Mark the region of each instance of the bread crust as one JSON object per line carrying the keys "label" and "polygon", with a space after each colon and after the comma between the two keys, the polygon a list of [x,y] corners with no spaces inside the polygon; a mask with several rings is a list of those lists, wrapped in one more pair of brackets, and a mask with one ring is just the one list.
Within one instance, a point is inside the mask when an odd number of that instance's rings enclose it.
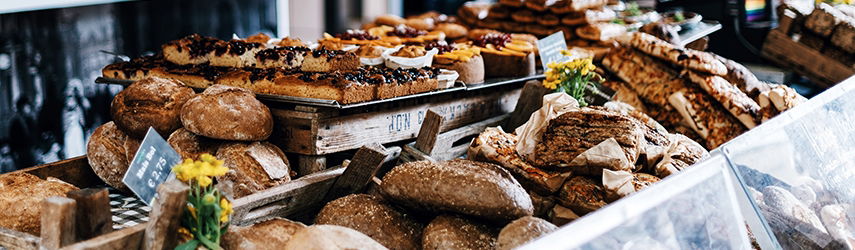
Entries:
{"label": "bread crust", "polygon": [[268,107],[256,99],[253,93],[245,89],[221,85],[214,85],[186,102],[181,111],[181,120],[185,128],[196,134],[216,139],[242,141],[257,141],[266,140],[272,132],[273,126],[273,119]]}
{"label": "bread crust", "polygon": [[72,185],[55,178],[49,177],[45,180],[31,174],[18,172],[19,173],[9,173],[0,175],[0,208],[4,212],[0,214],[0,227],[6,228],[39,236],[42,202],[46,198],[54,196],[60,196],[65,197],[67,192],[79,189]]}
{"label": "bread crust", "polygon": [[531,216],[526,216],[513,221],[505,226],[500,232],[498,236],[496,250],[509,250],[514,249],[540,237],[555,231],[559,228],[551,223],[543,219]]}
{"label": "bread crust", "polygon": [[98,127],[90,137],[87,146],[87,159],[94,172],[106,183],[111,186],[122,191],[126,192],[130,191],[122,181],[123,177],[129,166],[140,145],[140,141],[129,136],[122,131],[111,121]]}
{"label": "bread crust", "polygon": [[344,249],[377,250],[385,250],[386,248],[369,237],[355,230],[346,227],[331,225],[313,225],[300,230],[294,234],[284,247],[285,250],[321,250]]}
{"label": "bread crust", "polygon": [[497,230],[486,225],[455,215],[440,215],[433,219],[426,227],[422,239],[422,249],[465,249],[467,250],[494,249],[496,245]]}
{"label": "bread crust", "polygon": [[256,223],[250,226],[239,226],[233,225],[229,226],[227,233],[222,237],[224,249],[248,249],[271,250],[279,249],[286,244],[296,232],[308,227],[302,223],[280,218],[273,219]]}
{"label": "bread crust", "polygon": [[352,194],[327,203],[319,213],[314,221],[318,224],[326,224],[337,225],[351,228],[365,234],[390,249],[420,249],[421,243],[420,239],[424,226],[417,222],[410,216],[395,208],[381,198],[365,194]]}
{"label": "bread crust", "polygon": [[240,198],[262,190],[282,184],[291,180],[290,175],[290,164],[284,153],[276,146],[267,142],[256,142],[246,143],[236,142],[222,145],[217,151],[216,158],[223,161],[223,166],[230,169],[223,177],[217,177],[218,182],[226,183],[230,183],[231,189],[231,193],[234,198]]}
{"label": "bread crust", "polygon": [[193,90],[174,80],[155,77],[150,77],[135,82],[116,95],[111,104],[111,114],[117,126],[131,136],[141,140],[145,135],[149,127],[153,127],[160,135],[168,135],[182,126],[179,118],[181,108],[185,102],[196,95]]}
{"label": "bread crust", "polygon": [[534,209],[529,195],[508,171],[494,164],[462,160],[454,160],[436,163],[423,161],[406,163],[394,168],[384,176],[380,189],[383,197],[397,204],[401,204],[414,209],[436,211],[447,211],[470,215],[493,220],[509,220],[532,214]]}
{"label": "bread crust", "polygon": [[221,141],[197,135],[184,128],[179,128],[169,136],[167,141],[171,147],[178,152],[182,159],[192,159],[194,160],[199,159],[200,155],[205,154],[216,155],[218,149],[222,143]]}

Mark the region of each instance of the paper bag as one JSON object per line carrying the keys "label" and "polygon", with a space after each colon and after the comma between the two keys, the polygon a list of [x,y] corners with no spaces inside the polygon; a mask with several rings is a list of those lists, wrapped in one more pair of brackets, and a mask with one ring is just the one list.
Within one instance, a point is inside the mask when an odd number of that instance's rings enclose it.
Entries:
{"label": "paper bag", "polygon": [[563,92],[547,94],[543,98],[543,104],[541,108],[532,114],[527,122],[516,129],[515,132],[519,137],[519,141],[516,147],[517,152],[526,160],[530,161],[534,161],[534,150],[540,139],[542,133],[548,125],[550,120],[572,110],[579,108],[579,104],[574,98]]}
{"label": "paper bag", "polygon": [[612,171],[607,169],[603,169],[602,174],[602,179],[603,185],[606,190],[606,199],[610,202],[635,192],[636,191],[634,186],[632,183],[633,178],[633,174],[629,172],[625,171]]}

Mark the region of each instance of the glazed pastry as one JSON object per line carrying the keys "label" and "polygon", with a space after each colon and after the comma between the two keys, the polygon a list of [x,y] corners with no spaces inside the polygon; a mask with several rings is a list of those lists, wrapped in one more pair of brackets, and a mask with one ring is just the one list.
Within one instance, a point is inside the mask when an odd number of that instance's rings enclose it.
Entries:
{"label": "glazed pastry", "polygon": [[556,16],[551,14],[542,14],[544,15],[540,15],[537,19],[537,23],[544,26],[554,26],[559,24],[560,23],[560,19]]}
{"label": "glazed pastry", "polygon": [[512,13],[511,14],[512,19],[517,22],[524,23],[530,23],[535,22],[536,18],[531,10],[520,10]]}
{"label": "glazed pastry", "polygon": [[546,0],[528,0],[524,3],[527,8],[537,12],[542,12],[547,10],[550,6],[552,1]]}
{"label": "glazed pastry", "polygon": [[522,7],[524,4],[525,0],[499,0],[499,3],[506,6],[513,7]]}
{"label": "glazed pastry", "polygon": [[511,12],[509,8],[505,6],[501,5],[494,5],[489,9],[487,17],[490,18],[498,20],[499,19],[505,19],[509,17]]}

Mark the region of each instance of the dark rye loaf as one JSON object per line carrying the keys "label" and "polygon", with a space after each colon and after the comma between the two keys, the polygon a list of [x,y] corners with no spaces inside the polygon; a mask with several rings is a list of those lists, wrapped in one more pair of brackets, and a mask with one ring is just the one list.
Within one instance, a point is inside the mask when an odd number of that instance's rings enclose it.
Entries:
{"label": "dark rye loaf", "polygon": [[215,85],[208,88],[201,94],[187,101],[181,111],[181,120],[185,128],[196,134],[216,139],[242,141],[259,141],[266,140],[272,132],[273,120],[269,108],[256,99],[253,93],[245,89],[221,85]]}
{"label": "dark rye loaf", "polygon": [[511,220],[528,215],[532,215],[534,210],[530,196],[512,176],[508,171],[494,164],[463,160],[453,160],[435,163],[423,161],[405,163],[394,168],[384,176],[380,189],[382,195],[387,199],[410,208],[434,211],[449,211],[494,220]]}

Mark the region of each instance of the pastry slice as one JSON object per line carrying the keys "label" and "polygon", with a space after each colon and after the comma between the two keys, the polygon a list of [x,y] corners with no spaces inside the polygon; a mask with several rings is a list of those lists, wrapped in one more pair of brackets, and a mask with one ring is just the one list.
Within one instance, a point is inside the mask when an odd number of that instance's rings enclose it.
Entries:
{"label": "pastry slice", "polygon": [[513,38],[510,34],[499,34],[492,33],[481,36],[474,44],[481,48],[481,54],[484,60],[485,70],[485,77],[489,78],[494,77],[519,77],[535,75],[535,54],[534,56],[535,47],[532,43],[526,40],[518,39]]}
{"label": "pastry slice", "polygon": [[210,53],[215,49],[214,45],[222,41],[218,39],[210,37],[205,37],[197,34],[193,34],[186,37],[166,43],[167,44],[162,45],[162,52],[166,60],[173,63],[181,65],[194,64],[201,64],[208,63],[210,59]]}
{"label": "pastry slice", "polygon": [[747,128],[750,129],[755,127],[760,123],[762,119],[759,114],[760,106],[743,92],[738,88],[723,78],[722,77],[689,71],[685,71],[691,81],[700,87],[721,104]]}
{"label": "pastry slice", "polygon": [[647,54],[667,61],[680,66],[720,76],[728,73],[726,66],[712,55],[708,53],[700,51],[678,47],[652,35],[640,32],[633,32],[630,41],[631,46]]}
{"label": "pastry slice", "polygon": [[242,40],[231,40],[229,41],[221,41],[214,44],[214,50],[209,54],[210,61],[210,65],[214,66],[229,67],[234,67],[238,68],[243,67],[253,67],[256,63],[256,53],[260,51],[264,48],[264,45],[260,43],[247,42]]}
{"label": "pastry slice", "polygon": [[301,66],[301,70],[308,72],[323,72],[356,70],[360,65],[358,56],[353,52],[338,50],[315,49],[306,55]]}
{"label": "pastry slice", "polygon": [[255,60],[256,62],[255,67],[260,68],[274,68],[297,69],[301,67],[304,59],[310,50],[306,47],[279,47],[275,48],[271,48],[258,51],[255,55]]}
{"label": "pastry slice", "polygon": [[438,68],[452,70],[458,72],[459,76],[458,80],[468,84],[484,82],[485,74],[484,61],[479,48],[473,47],[466,45],[458,45],[457,47],[450,51],[443,52],[434,56],[433,66]]}

